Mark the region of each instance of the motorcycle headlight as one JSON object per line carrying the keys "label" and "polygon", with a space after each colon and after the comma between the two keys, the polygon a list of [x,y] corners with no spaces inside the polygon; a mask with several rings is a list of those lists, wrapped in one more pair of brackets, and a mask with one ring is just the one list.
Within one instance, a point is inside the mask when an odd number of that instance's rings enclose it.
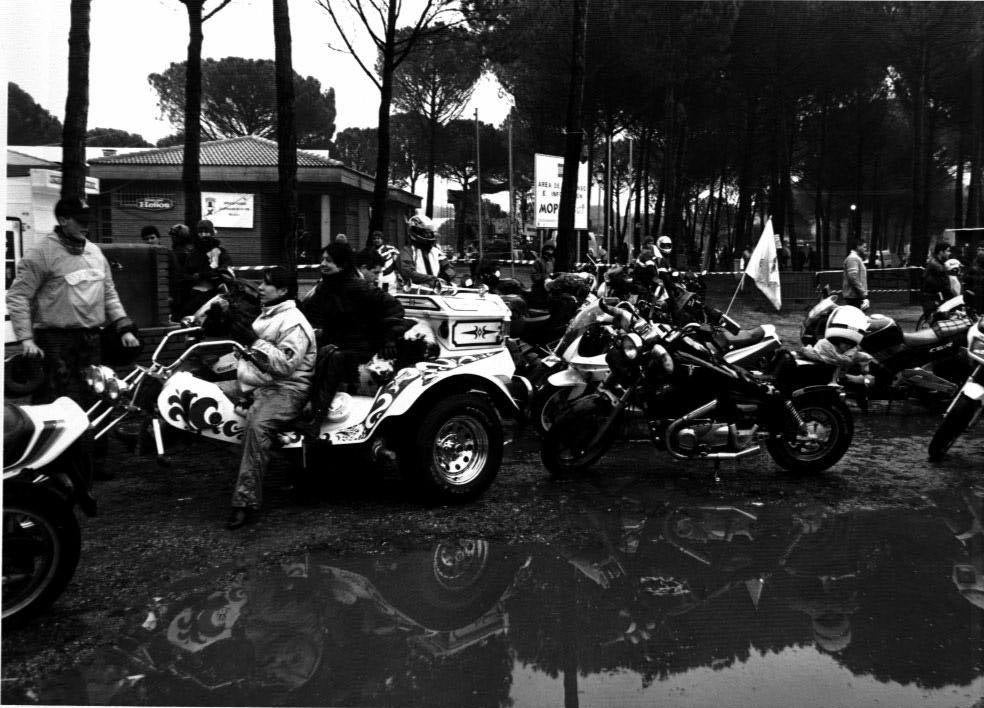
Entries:
{"label": "motorcycle headlight", "polygon": [[114,401],[127,394],[130,388],[128,383],[117,378],[113,377],[106,382],[105,393],[109,399]]}
{"label": "motorcycle headlight", "polygon": [[631,333],[624,336],[621,341],[621,347],[627,359],[632,360],[636,358],[643,343],[641,337],[635,333]]}
{"label": "motorcycle headlight", "polygon": [[968,331],[968,352],[973,356],[980,359],[984,359],[984,333],[978,324],[978,327],[972,328]]}

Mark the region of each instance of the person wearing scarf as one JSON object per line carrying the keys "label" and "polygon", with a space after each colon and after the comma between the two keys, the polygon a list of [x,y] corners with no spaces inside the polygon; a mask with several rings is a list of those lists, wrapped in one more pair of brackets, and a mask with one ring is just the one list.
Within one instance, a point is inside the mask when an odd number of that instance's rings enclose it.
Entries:
{"label": "person wearing scarf", "polygon": [[24,357],[43,359],[44,381],[32,398],[33,403],[48,403],[65,394],[86,407],[95,398],[83,383],[82,372],[86,366],[101,363],[101,329],[108,325],[113,328],[123,347],[130,349],[140,346],[133,324],[128,317],[115,288],[109,263],[99,248],[87,239],[90,212],[87,204],[80,198],[63,198],[57,202],[54,212],[58,223],[53,233],[43,238],[18,264],[16,277],[7,292],[7,308],[13,329]]}
{"label": "person wearing scarf", "polygon": [[400,252],[400,277],[405,284],[423,284],[434,288],[440,279],[451,282],[455,274],[454,269],[444,255],[440,247],[436,242],[436,232],[433,224],[426,216],[416,215],[407,220],[409,242]]}
{"label": "person wearing scarf", "polygon": [[320,437],[320,426],[341,384],[357,378],[359,365],[369,361],[376,352],[386,359],[395,358],[397,341],[407,328],[403,307],[396,298],[366,281],[357,271],[353,251],[349,245],[335,242],[322,250],[321,281],[301,300],[300,307],[315,329],[319,330],[318,343],[319,347],[311,402],[312,420],[306,431],[308,437]]}
{"label": "person wearing scarf", "polygon": [[278,266],[266,271],[260,289],[261,311],[250,327],[234,328],[232,336],[249,350],[237,363],[236,395],[247,394],[253,399],[247,410],[243,442],[243,453],[232,497],[232,509],[226,528],[236,529],[254,521],[262,502],[262,485],[275,435],[299,417],[308,397],[313,377],[316,354],[315,335],[311,325],[296,305],[294,298],[297,290],[296,279],[290,276],[285,268]]}

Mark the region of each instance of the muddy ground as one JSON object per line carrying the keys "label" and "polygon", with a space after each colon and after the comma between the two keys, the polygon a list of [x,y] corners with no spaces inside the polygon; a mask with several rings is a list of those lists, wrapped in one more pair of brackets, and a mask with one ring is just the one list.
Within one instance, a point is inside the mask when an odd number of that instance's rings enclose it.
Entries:
{"label": "muddy ground", "polygon": [[[896,403],[890,408],[876,404],[867,415],[856,412],[856,438],[846,457],[835,468],[814,478],[798,479],[782,473],[765,455],[725,465],[716,474],[712,463],[679,463],[640,442],[625,443],[586,478],[552,481],[539,463],[537,440],[529,433],[516,431],[496,484],[476,503],[461,507],[424,508],[393,472],[340,464],[325,469],[325,483],[319,494],[299,499],[293,489],[289,465],[280,457],[272,466],[266,485],[265,511],[258,524],[232,533],[223,526],[238,458],[236,449],[188,437],[170,467],[159,467],[152,458],[134,456],[114,440],[108,458],[117,478],[96,483],[100,515],[82,519],[83,553],[73,581],[52,609],[25,629],[4,632],[2,643],[2,702],[20,701],[48,677],[82,661],[95,649],[111,641],[165,587],[182,580],[194,583],[196,578],[233,562],[272,566],[290,555],[314,550],[342,555],[370,555],[394,549],[422,546],[448,534],[479,536],[510,542],[547,542],[568,529],[583,498],[643,477],[655,487],[685,491],[696,499],[815,500],[838,508],[921,505],[926,492],[981,476],[984,440],[981,427],[956,445],[945,465],[928,465],[925,450],[940,416],[916,404]],[[777,319],[764,312],[739,312],[743,322],[777,321],[787,340],[798,339],[799,314]],[[906,312],[907,330],[916,317]]]}

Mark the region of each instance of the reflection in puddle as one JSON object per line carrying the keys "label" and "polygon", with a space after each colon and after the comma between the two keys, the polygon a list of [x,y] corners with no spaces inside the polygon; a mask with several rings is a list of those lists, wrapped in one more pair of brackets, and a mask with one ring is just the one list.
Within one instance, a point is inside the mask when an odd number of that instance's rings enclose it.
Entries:
{"label": "reflection in puddle", "polygon": [[965,489],[940,494],[923,509],[837,513],[822,507],[719,503],[702,505],[649,491],[600,503],[596,498],[568,536],[550,545],[507,545],[476,538],[454,538],[417,552],[358,560],[302,555],[270,574],[244,569],[192,594],[175,591],[154,599],[132,630],[73,674],[36,689],[40,702],[199,705],[222,704],[515,706],[684,704],[691,705],[972,705],[984,692],[984,539],[981,492]]}

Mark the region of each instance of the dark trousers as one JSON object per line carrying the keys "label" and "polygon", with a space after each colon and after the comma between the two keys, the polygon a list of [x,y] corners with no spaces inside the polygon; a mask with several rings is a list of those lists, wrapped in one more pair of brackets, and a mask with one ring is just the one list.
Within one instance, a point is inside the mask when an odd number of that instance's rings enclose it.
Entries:
{"label": "dark trousers", "polygon": [[358,378],[358,366],[371,358],[370,354],[363,350],[349,350],[341,349],[334,345],[327,345],[319,348],[315,368],[315,376],[311,398],[311,406],[316,415],[321,416],[327,412],[341,384],[354,381]]}
{"label": "dark trousers", "polygon": [[865,298],[855,298],[849,297],[845,299],[844,304],[850,306],[857,307],[855,308],[860,308]]}
{"label": "dark trousers", "polygon": [[37,391],[32,395],[32,403],[39,404],[51,402],[61,396],[68,396],[85,408],[91,406],[96,400],[95,394],[86,387],[83,378],[84,367],[101,363],[101,342],[99,329],[39,329],[34,332],[35,343],[44,351],[43,365],[44,381]]}

